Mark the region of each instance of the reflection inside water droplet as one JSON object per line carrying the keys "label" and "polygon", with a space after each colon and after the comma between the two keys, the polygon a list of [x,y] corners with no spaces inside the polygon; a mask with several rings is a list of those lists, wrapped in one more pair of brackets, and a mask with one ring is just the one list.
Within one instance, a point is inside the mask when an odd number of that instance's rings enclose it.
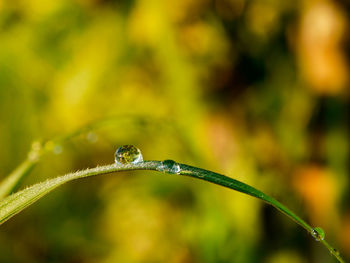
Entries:
{"label": "reflection inside water droplet", "polygon": [[125,164],[134,163],[132,164],[138,163],[143,161],[143,157],[140,150],[134,146],[132,145],[125,145],[120,147],[116,150],[115,157],[115,163],[118,164]]}
{"label": "reflection inside water droplet", "polygon": [[311,233],[311,235],[316,239],[314,240],[319,241],[324,240],[325,236],[325,233],[323,229],[319,227],[314,227]]}
{"label": "reflection inside water droplet", "polygon": [[157,169],[157,170],[168,173],[173,174],[179,174],[181,169],[180,168],[179,164],[172,160],[165,160],[161,162],[161,163]]}

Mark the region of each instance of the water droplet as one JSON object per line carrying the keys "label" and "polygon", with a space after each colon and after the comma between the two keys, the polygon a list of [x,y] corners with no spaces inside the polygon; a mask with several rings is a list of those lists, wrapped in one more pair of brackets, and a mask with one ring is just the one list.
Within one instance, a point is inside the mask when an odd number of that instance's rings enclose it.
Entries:
{"label": "water droplet", "polygon": [[42,146],[41,142],[39,141],[35,141],[33,142],[31,148],[32,146],[32,150],[37,151],[41,150]]}
{"label": "water droplet", "polygon": [[90,133],[87,133],[86,138],[88,142],[92,143],[96,143],[98,141],[98,137],[96,133],[92,132],[88,132]]}
{"label": "water droplet", "polygon": [[126,145],[119,147],[116,151],[115,156],[115,160],[116,164],[126,164],[133,163],[133,164],[144,161],[140,150],[134,146],[132,145]]}
{"label": "water droplet", "polygon": [[39,160],[41,153],[42,145],[40,141],[36,141],[32,143],[31,151],[28,154],[28,159],[32,161],[33,162],[35,162]]}
{"label": "water droplet", "polygon": [[157,169],[157,170],[168,173],[173,174],[179,174],[181,169],[180,168],[179,164],[172,160],[165,160],[161,162],[161,163]]}
{"label": "water droplet", "polygon": [[49,141],[45,143],[44,148],[49,151],[51,151],[55,154],[57,154],[57,155],[62,153],[63,152],[63,148],[62,145],[59,144],[54,142],[55,141]]}
{"label": "water droplet", "polygon": [[57,155],[61,154],[63,152],[63,148],[60,144],[56,144],[53,148],[53,153]]}
{"label": "water droplet", "polygon": [[316,239],[314,240],[319,241],[324,240],[325,236],[325,233],[323,229],[319,227],[315,227],[311,232],[311,235]]}

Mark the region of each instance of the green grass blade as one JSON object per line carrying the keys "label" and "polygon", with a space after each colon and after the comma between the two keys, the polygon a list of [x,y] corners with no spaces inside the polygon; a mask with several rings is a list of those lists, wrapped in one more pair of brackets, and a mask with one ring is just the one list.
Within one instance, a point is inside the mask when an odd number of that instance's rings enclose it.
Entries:
{"label": "green grass blade", "polygon": [[[118,171],[137,170],[151,170],[168,172],[161,168],[163,163],[159,161],[145,161],[140,163],[119,165],[113,164],[80,171],[51,179],[41,183],[36,184],[23,190],[11,195],[0,201],[0,225],[36,201],[56,188],[67,182],[77,179],[92,176],[116,172]],[[179,164],[180,168],[179,174],[192,177],[203,180],[241,192],[260,199],[273,206],[293,220],[307,230],[311,234],[314,229],[303,220],[275,199],[271,197],[251,186],[239,181],[226,176],[199,168],[190,166],[183,164]],[[343,263],[345,262],[340,255],[338,251],[331,246],[324,240],[320,240],[321,242],[339,262]]]}
{"label": "green grass blade", "polygon": [[287,208],[276,200],[257,189],[251,186],[239,181],[229,177],[220,174],[205,170],[199,168],[186,165],[181,165],[181,174],[193,177],[214,183],[237,191],[244,193],[262,200],[267,203],[273,206],[288,216],[308,231],[311,232],[313,228]]}
{"label": "green grass blade", "polygon": [[51,179],[45,181],[34,185],[13,194],[0,201],[0,225],[36,201],[56,188],[67,182],[77,179],[91,176],[104,174],[111,173],[118,171],[133,170],[151,170],[149,169],[155,170],[159,166],[160,162],[154,161],[148,161],[135,164],[125,165],[115,165],[115,164],[88,169],[68,174]]}
{"label": "green grass blade", "polygon": [[[203,180],[222,186],[238,191],[257,198],[273,206],[308,231],[312,235],[314,228],[312,227],[290,210],[279,202],[273,198],[269,196],[257,189],[251,186],[239,181],[229,177],[213,172],[199,168],[183,164],[180,164],[181,174]],[[329,245],[328,241],[324,240],[319,240],[339,262],[343,263],[345,262],[340,255],[340,253],[336,249]]]}
{"label": "green grass blade", "polygon": [[31,169],[32,170],[36,163],[28,159],[23,162],[9,175],[1,182],[0,187],[0,200],[2,199],[16,189],[16,188],[20,183],[25,176],[30,173]]}

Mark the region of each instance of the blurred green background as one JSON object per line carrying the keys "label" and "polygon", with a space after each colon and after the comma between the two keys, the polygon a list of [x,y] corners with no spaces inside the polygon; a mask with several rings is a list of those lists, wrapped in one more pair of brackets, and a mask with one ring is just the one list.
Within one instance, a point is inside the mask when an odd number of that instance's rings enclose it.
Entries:
{"label": "blurred green background", "polygon": [[[328,240],[350,259],[349,130],[349,22],[350,6],[347,1],[315,0],[182,0],[174,1],[152,0],[74,0],[50,1],[0,0],[0,180],[10,173],[26,156],[33,141],[49,139],[75,130],[92,121],[114,116],[109,124],[70,140],[42,159],[21,187],[72,171],[112,163],[116,148],[124,144],[133,144],[140,148],[146,160],[172,159],[225,174],[252,185],[275,197],[313,225],[324,228]],[[61,187],[0,227],[0,262],[59,262],[76,263],[143,262],[147,263],[168,262],[254,262],[275,263],[334,262],[328,252],[301,228],[276,210],[253,198],[197,180],[148,172],[128,172],[77,181]]]}

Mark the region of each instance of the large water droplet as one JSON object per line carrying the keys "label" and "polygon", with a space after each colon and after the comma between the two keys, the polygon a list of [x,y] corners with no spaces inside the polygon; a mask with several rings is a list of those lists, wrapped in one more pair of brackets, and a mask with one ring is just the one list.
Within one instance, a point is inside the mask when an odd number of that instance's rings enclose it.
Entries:
{"label": "large water droplet", "polygon": [[180,168],[179,164],[172,160],[165,160],[161,162],[161,163],[157,169],[157,170],[168,173],[173,174],[179,174],[181,169]]}
{"label": "large water droplet", "polygon": [[319,241],[324,240],[325,236],[325,233],[323,229],[319,227],[315,227],[311,232],[311,235],[316,239],[314,240]]}
{"label": "large water droplet", "polygon": [[119,147],[116,151],[115,156],[115,160],[116,164],[126,164],[133,163],[133,164],[144,161],[143,160],[143,157],[140,150],[134,146],[132,145],[126,145]]}

